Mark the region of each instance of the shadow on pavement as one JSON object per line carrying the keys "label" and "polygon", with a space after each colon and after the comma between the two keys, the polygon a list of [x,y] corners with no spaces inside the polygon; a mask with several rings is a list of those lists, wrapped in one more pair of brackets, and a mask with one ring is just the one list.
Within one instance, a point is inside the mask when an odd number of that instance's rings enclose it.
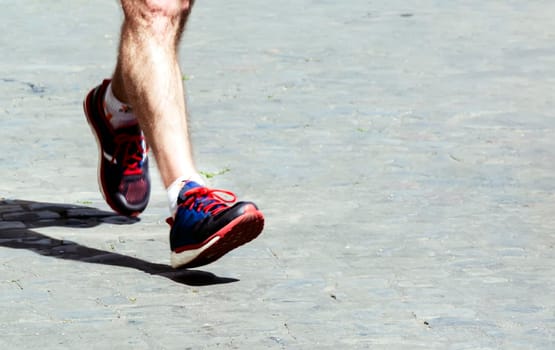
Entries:
{"label": "shadow on pavement", "polygon": [[121,225],[128,225],[141,221],[136,218],[128,218],[94,208],[76,205],[49,203],[44,203],[29,201],[0,199],[0,247],[7,247],[17,249],[26,249],[42,255],[61,259],[131,268],[150,274],[162,276],[178,283],[193,286],[198,286],[236,282],[238,279],[220,277],[208,272],[196,270],[176,270],[168,265],[151,263],[140,259],[84,246],[71,241],[55,239],[32,230],[33,228],[48,227],[66,227],[85,228],[92,227],[105,223]]}

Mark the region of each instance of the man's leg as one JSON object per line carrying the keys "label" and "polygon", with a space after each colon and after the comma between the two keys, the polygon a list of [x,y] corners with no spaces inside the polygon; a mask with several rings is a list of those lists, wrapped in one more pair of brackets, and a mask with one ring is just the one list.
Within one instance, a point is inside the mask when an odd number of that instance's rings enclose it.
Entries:
{"label": "man's leg", "polygon": [[125,18],[122,28],[121,39],[118,61],[112,82],[112,90],[116,98],[131,105],[148,142],[154,153],[163,183],[167,189],[178,177],[191,178],[197,174],[192,156],[191,145],[189,141],[182,74],[178,63],[177,54],[178,44],[193,1],[183,0],[121,0]]}

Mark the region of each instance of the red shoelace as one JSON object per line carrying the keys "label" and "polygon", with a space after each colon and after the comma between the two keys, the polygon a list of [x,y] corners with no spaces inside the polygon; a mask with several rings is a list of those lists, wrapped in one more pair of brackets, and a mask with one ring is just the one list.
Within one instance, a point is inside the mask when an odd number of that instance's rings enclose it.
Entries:
{"label": "red shoelace", "polygon": [[[226,209],[228,204],[234,203],[237,199],[235,194],[229,191],[218,189],[213,189],[205,187],[197,187],[190,190],[185,193],[186,200],[179,205],[186,207],[191,210],[209,212],[213,214],[216,214],[221,211]],[[229,196],[229,198],[225,198],[219,194],[223,194]]]}
{"label": "red shoelace", "polygon": [[148,151],[148,147],[143,147],[144,141],[144,136],[142,135],[119,134],[115,138],[116,149],[112,161],[113,163],[117,162],[115,156],[122,152],[123,154],[121,161],[124,168],[124,175],[138,175],[142,174],[141,162],[145,159],[145,155]]}

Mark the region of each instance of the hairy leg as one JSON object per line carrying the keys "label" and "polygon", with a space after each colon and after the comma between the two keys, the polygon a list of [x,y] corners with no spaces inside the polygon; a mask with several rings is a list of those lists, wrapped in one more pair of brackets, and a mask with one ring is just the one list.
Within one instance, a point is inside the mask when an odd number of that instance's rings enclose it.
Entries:
{"label": "hairy leg", "polygon": [[179,41],[194,0],[121,0],[125,18],[122,28],[118,60],[112,82],[112,90],[118,99],[131,105],[156,159],[163,183],[167,187],[179,177],[195,175],[196,171],[192,155],[192,148],[188,133],[185,95],[181,72],[178,62],[177,53]]}

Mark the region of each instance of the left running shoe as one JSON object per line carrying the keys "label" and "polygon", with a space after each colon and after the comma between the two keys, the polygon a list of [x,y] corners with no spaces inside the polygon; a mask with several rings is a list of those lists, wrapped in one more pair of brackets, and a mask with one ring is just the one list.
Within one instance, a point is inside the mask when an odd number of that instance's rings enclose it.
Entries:
{"label": "left running shoe", "polygon": [[102,84],[91,90],[84,100],[84,111],[88,122],[96,138],[99,150],[98,181],[101,192],[109,206],[119,214],[127,216],[138,216],[146,207],[149,201],[151,184],[149,174],[147,148],[144,136],[138,124],[122,128],[114,129],[104,113],[104,95],[111,80],[104,80]]}
{"label": "left running shoe", "polygon": [[262,231],[264,224],[264,216],[253,202],[238,202],[234,204],[236,197],[232,192],[204,187],[192,181],[187,181],[181,190],[178,199],[178,207],[174,218],[168,218],[167,222],[170,224],[171,265],[175,268],[191,268],[208,264],[218,259],[230,251],[256,238]]}

